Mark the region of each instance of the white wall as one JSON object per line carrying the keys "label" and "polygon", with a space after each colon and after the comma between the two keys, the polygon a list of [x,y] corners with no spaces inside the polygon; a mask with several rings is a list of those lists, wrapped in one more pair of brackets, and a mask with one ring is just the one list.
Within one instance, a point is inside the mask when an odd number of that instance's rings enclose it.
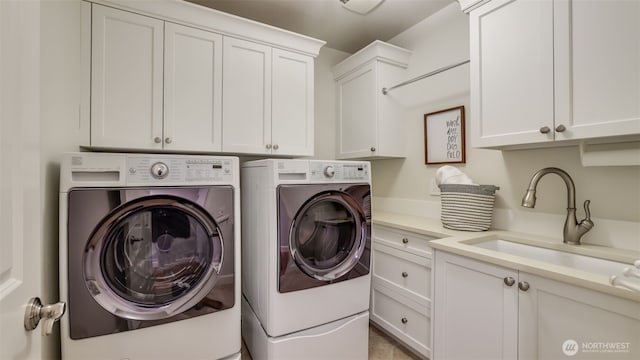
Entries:
{"label": "white wall", "polygon": [[336,137],[336,105],[335,84],[331,68],[351,54],[327,47],[323,47],[315,61],[315,135],[314,139],[315,147],[314,159],[335,159]]}
{"label": "white wall", "polygon": [[[405,105],[406,111],[403,121],[406,127],[407,158],[398,160],[378,160],[373,162],[373,191],[380,204],[405,204],[396,207],[396,211],[405,210],[410,213],[423,212],[418,203],[425,206],[423,215],[430,213],[427,208],[432,205],[439,206],[439,198],[429,194],[431,180],[439,166],[424,164],[423,116],[427,113],[464,104],[466,112],[467,155],[466,164],[457,166],[478,183],[499,185],[501,189],[497,192],[497,207],[501,208],[497,225],[521,231],[529,231],[560,238],[566,206],[566,190],[563,182],[555,175],[546,176],[539,184],[536,209],[523,209],[519,204],[531,177],[538,169],[550,166],[562,168],[572,176],[576,186],[576,198],[579,217],[583,217],[582,202],[586,199],[592,200],[591,210],[596,226],[583,241],[622,247],[640,249],[639,223],[640,219],[640,167],[582,167],[577,147],[508,151],[473,149],[469,147],[469,130],[474,120],[469,117],[469,66],[465,65],[399,89],[395,95]],[[390,40],[389,42],[413,51],[406,77],[408,79],[469,57],[469,16],[461,12],[458,3],[454,3]],[[620,226],[636,231],[626,240],[614,239],[612,233]],[[404,199],[410,202],[389,202],[388,199]],[[621,224],[603,219],[629,222],[633,224]],[[540,223],[528,221],[536,218]]]}
{"label": "white wall", "polygon": [[[51,299],[59,300],[58,281],[58,241],[59,165],[62,153],[80,150],[77,144],[81,143],[79,121],[80,85],[80,1],[48,0],[41,3],[40,34],[41,42],[40,49],[41,89],[40,93],[41,105],[41,185],[43,197],[43,252],[51,256],[44,256],[44,284]],[[48,349],[46,359],[56,359],[60,356],[58,331],[59,327],[55,327],[55,343]]]}

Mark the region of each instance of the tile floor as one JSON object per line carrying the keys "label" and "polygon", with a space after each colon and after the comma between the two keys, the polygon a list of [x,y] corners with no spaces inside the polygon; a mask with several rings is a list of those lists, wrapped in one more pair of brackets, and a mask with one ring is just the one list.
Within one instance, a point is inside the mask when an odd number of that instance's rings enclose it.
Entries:
{"label": "tile floor", "polygon": [[[369,360],[417,360],[421,359],[404,348],[396,341],[388,336],[378,329],[373,326],[369,326]],[[252,360],[243,343],[241,358],[243,360]]]}

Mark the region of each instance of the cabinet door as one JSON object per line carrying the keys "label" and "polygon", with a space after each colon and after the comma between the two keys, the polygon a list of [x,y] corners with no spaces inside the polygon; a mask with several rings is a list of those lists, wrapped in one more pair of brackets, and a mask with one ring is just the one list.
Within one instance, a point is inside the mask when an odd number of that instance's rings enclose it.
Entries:
{"label": "cabinet door", "polygon": [[568,129],[556,135],[556,139],[573,139],[635,134],[640,133],[640,44],[640,1],[615,0],[609,1],[564,0],[555,2],[555,26],[556,46],[555,50],[556,90],[556,125],[563,124]]}
{"label": "cabinet door", "polygon": [[506,279],[510,278],[517,282],[517,272],[509,269],[473,260],[436,250],[435,255],[434,311],[433,350],[433,359],[516,359],[518,354],[518,294],[516,284],[508,285]]}
{"label": "cabinet door", "polygon": [[222,138],[222,35],[167,22],[165,26],[164,77],[164,123],[163,140],[165,149],[174,150],[207,151],[220,151]]}
{"label": "cabinet door", "polygon": [[553,18],[553,5],[551,0],[530,1],[526,0],[493,0],[470,13],[471,98],[472,147],[485,147],[553,141],[554,135]]}
{"label": "cabinet door", "polygon": [[337,159],[365,157],[373,155],[377,144],[378,131],[377,126],[377,105],[376,101],[377,75],[375,62],[371,62],[343,78],[337,82],[338,119],[337,129],[338,135],[337,147]]}
{"label": "cabinet door", "polygon": [[314,152],[314,62],[312,57],[297,54],[277,49],[272,49],[272,143],[273,154],[297,156],[312,156]]}
{"label": "cabinet door", "polygon": [[162,149],[163,33],[163,21],[94,4],[92,16],[91,125],[91,145],[95,147],[154,149]]}
{"label": "cabinet door", "polygon": [[[527,291],[520,290],[519,301],[519,359],[564,359],[569,355],[574,359],[607,359],[640,359],[639,339],[640,335],[640,305],[636,302],[524,273],[520,273],[519,281],[527,283],[529,287]],[[600,343],[608,347],[601,347]]]}
{"label": "cabinet door", "polygon": [[223,152],[262,154],[270,154],[272,145],[271,138],[271,47],[229,37],[225,37],[223,41],[223,87],[224,91],[223,104],[223,127],[224,131],[223,146]]}

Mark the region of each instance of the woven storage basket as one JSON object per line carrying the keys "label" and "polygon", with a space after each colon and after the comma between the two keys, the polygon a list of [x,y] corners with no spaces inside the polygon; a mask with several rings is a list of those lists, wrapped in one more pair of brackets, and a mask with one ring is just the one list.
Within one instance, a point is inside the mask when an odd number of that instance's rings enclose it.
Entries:
{"label": "woven storage basket", "polygon": [[443,184],[439,185],[441,192],[441,220],[444,227],[448,229],[466,231],[486,231],[491,227],[495,198],[495,191],[500,188],[492,185]]}

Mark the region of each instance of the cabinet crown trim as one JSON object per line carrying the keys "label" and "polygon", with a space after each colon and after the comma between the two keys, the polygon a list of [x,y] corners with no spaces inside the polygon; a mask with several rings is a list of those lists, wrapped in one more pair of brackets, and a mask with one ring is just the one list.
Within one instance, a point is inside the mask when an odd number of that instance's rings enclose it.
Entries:
{"label": "cabinet crown trim", "polygon": [[468,13],[478,7],[490,1],[491,0],[457,0],[458,4],[459,3],[460,7],[463,12]]}
{"label": "cabinet crown trim", "polygon": [[138,1],[124,0],[92,0],[87,2],[100,4],[176,23],[194,27],[224,35],[262,43],[272,47],[276,47],[314,57],[318,55],[321,47],[325,45],[325,41],[306,36],[261,23],[185,1],[171,0]]}
{"label": "cabinet crown trim", "polygon": [[332,69],[335,79],[338,80],[362,65],[374,59],[392,64],[402,68],[406,68],[412,53],[411,51],[391,44],[376,40],[367,46],[336,65]]}

